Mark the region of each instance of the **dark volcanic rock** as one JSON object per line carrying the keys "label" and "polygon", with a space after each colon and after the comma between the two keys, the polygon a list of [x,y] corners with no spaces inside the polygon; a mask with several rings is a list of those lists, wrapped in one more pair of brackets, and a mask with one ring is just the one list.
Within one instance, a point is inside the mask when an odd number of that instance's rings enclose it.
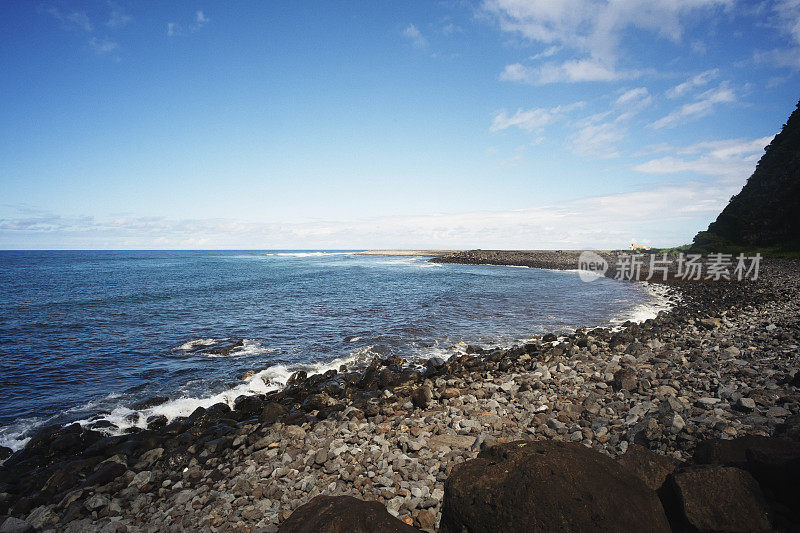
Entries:
{"label": "dark volcanic rock", "polygon": [[635,391],[637,384],[636,374],[633,370],[627,369],[619,369],[614,375],[612,383],[614,390],[620,390]]}
{"label": "dark volcanic rock", "polygon": [[481,531],[581,531],[597,530],[620,531],[669,531],[669,526],[658,496],[637,477],[612,459],[580,444],[551,441],[519,441],[487,448],[475,459],[455,466],[447,479],[440,527],[442,532]]}
{"label": "dark volcanic rock", "polygon": [[114,461],[109,461],[100,464],[93,474],[92,474],[86,478],[84,484],[87,486],[95,485],[100,486],[110,482],[124,474],[127,469],[125,465]]}
{"label": "dark volcanic rock", "polygon": [[421,409],[425,409],[431,401],[432,397],[432,392],[430,387],[424,385],[415,389],[412,393],[412,401],[415,406]]}
{"label": "dark volcanic rock", "polygon": [[618,458],[618,462],[621,464],[642,480],[650,489],[657,490],[662,486],[667,477],[677,469],[680,464],[676,459],[656,453],[643,446],[636,444],[631,444],[623,455]]}
{"label": "dark volcanic rock", "polygon": [[733,467],[711,465],[709,466],[694,466],[672,475],[669,487],[674,491],[679,509],[685,522],[698,531],[738,531],[745,532],[770,530],[770,523],[767,516],[767,510],[763,494],[756,480],[746,471]]}
{"label": "dark volcanic rock", "polygon": [[384,506],[377,502],[368,502],[347,496],[317,496],[307,503],[295,510],[289,518],[282,523],[278,531],[284,533],[412,533],[418,530],[406,524],[390,515]]}
{"label": "dark volcanic rock", "polygon": [[169,397],[153,397],[146,400],[141,401],[134,404],[130,407],[134,410],[142,410],[154,407],[160,405],[169,401]]}
{"label": "dark volcanic rock", "polygon": [[[747,470],[773,499],[783,502],[790,509],[796,509],[800,496],[800,487],[796,481],[800,476],[800,442],[783,439],[757,436],[746,436],[731,440],[709,440],[698,445],[694,455],[695,462],[703,464],[733,465]],[[795,511],[795,520],[800,522],[800,515]]]}

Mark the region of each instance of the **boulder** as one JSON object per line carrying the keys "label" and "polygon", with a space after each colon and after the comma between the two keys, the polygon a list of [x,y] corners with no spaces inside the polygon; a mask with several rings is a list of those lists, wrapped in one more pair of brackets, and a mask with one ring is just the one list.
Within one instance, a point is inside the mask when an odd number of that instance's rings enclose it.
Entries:
{"label": "boulder", "polygon": [[578,443],[551,441],[519,441],[486,448],[477,458],[455,466],[446,482],[440,527],[441,532],[482,531],[583,531],[596,530],[619,531],[669,531],[669,525],[657,494],[635,475],[611,458]]}
{"label": "boulder", "polygon": [[625,453],[616,460],[640,479],[652,490],[658,490],[670,474],[674,472],[679,466],[680,462],[674,458],[662,455],[652,451],[645,447],[637,444],[630,444]]}
{"label": "boulder", "polygon": [[769,531],[771,527],[767,514],[766,502],[758,484],[748,472],[737,468],[715,465],[695,465],[672,475],[669,482],[682,522],[697,531],[717,531],[740,532]]}
{"label": "boulder", "polygon": [[[800,498],[800,486],[796,483],[800,475],[800,442],[785,439],[756,436],[746,436],[730,440],[708,440],[697,446],[694,455],[695,463],[734,466],[747,470],[773,499],[782,502],[791,510],[798,508],[796,503]],[[800,523],[800,515],[794,518]]]}
{"label": "boulder", "polygon": [[265,404],[259,415],[259,422],[269,424],[273,423],[286,412],[283,406],[276,402],[272,401]]}
{"label": "boulder", "polygon": [[432,398],[432,392],[430,387],[424,385],[417,388],[413,391],[411,396],[414,406],[421,409],[425,409],[429,404]]}
{"label": "boulder", "polygon": [[14,517],[7,517],[0,527],[0,533],[28,533],[34,531],[34,527],[24,520]]}
{"label": "boulder", "polygon": [[100,464],[95,471],[84,480],[84,486],[102,486],[114,480],[126,472],[127,468],[125,465],[115,461],[107,461]]}
{"label": "boulder", "polygon": [[317,496],[297,509],[279,526],[278,533],[368,533],[375,532],[398,533],[408,533],[419,532],[415,529],[389,514],[385,507],[377,502],[367,502],[348,496]]}

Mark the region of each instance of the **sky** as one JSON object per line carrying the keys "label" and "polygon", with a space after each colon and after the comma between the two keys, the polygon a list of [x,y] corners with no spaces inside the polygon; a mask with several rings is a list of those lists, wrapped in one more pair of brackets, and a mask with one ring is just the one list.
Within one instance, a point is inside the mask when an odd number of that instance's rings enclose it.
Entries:
{"label": "sky", "polygon": [[632,244],[674,246],[690,242],[743,186],[769,142],[794,109],[800,95],[800,0],[565,0],[557,1],[509,0],[373,2],[47,1],[5,1],[0,11],[0,249],[284,249],[469,248],[542,249],[624,248]]}

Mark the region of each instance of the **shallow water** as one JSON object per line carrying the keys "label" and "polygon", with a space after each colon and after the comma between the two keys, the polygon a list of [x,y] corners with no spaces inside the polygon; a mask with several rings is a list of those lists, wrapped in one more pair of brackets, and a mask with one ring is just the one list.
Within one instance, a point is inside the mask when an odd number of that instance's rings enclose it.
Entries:
{"label": "shallow water", "polygon": [[[38,425],[85,419],[99,412],[117,425],[143,425],[147,414],[183,415],[203,405],[281,386],[292,370],[313,364],[314,371],[367,361],[377,355],[397,354],[407,358],[449,355],[457,344],[505,344],[549,331],[604,324],[629,318],[646,318],[652,310],[653,298],[642,286],[603,278],[585,284],[576,273],[510,267],[434,264],[421,257],[358,256],[348,252],[292,251],[95,251],[9,252],[0,252],[0,374],[3,384],[0,402],[0,444],[19,448],[26,430]],[[123,423],[133,402],[154,396],[169,396],[173,401]],[[259,372],[252,380],[238,379],[247,369]]]}

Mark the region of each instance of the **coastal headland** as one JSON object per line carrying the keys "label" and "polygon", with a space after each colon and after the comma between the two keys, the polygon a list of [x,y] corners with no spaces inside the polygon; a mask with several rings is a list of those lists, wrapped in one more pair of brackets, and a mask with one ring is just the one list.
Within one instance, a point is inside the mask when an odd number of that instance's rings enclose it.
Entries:
{"label": "coastal headland", "polygon": [[[665,286],[673,308],[643,322],[546,334],[531,342],[509,348],[460,346],[449,357],[410,362],[396,357],[373,360],[365,369],[343,368],[316,375],[294,374],[283,390],[198,409],[186,419],[153,419],[148,429],[116,436],[75,425],[45,428],[0,465],[0,521],[4,530],[113,531],[373,531],[484,531],[583,530],[595,528],[632,531],[791,530],[799,524],[797,479],[800,449],[800,260],[764,259],[758,280],[696,283],[671,278]],[[529,252],[471,251],[442,256],[435,261],[576,269],[578,252]]]}

